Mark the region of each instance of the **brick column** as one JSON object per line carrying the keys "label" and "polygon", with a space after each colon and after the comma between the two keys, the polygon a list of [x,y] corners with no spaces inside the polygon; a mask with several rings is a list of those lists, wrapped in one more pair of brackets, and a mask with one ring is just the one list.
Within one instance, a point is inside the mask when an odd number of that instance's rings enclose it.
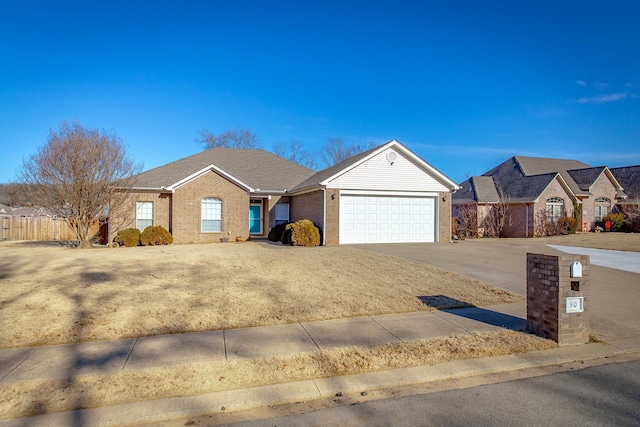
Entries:
{"label": "brick column", "polygon": [[[563,255],[559,256],[527,253],[527,329],[537,334],[555,341],[561,346],[584,344],[589,341],[589,330],[588,317],[590,292],[589,288],[590,260],[588,255]],[[582,312],[575,312],[577,305],[567,310],[567,298],[582,297]],[[571,265],[578,260],[582,266],[582,277],[570,277]]]}

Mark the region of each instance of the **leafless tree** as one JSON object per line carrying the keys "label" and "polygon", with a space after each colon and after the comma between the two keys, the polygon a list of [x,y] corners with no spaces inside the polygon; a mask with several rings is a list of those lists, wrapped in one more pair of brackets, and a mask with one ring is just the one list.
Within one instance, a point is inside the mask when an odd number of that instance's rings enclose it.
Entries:
{"label": "leafless tree", "polygon": [[225,130],[223,133],[217,134],[205,129],[199,131],[199,136],[196,140],[197,142],[205,145],[205,149],[218,148],[218,147],[235,148],[247,148],[251,149],[260,148],[259,140],[256,134],[247,129],[238,128],[233,130],[229,129]]}
{"label": "leafless tree", "polygon": [[375,143],[371,141],[367,143],[346,143],[341,137],[328,137],[323,148],[322,157],[326,167],[332,166],[348,158],[374,147]]}
{"label": "leafless tree", "polygon": [[640,232],[640,199],[636,199],[634,203],[629,201],[625,204],[620,206],[619,207],[618,211],[624,215],[625,226],[627,230],[634,232]]}
{"label": "leafless tree", "polygon": [[457,220],[456,229],[456,234],[460,239],[473,238],[478,238],[478,207],[477,203],[468,203],[470,204],[456,205],[454,208]]}
{"label": "leafless tree", "polygon": [[297,139],[293,138],[288,142],[276,142],[273,146],[273,152],[277,155],[297,163],[311,169],[316,169],[317,165],[316,156],[304,148],[301,142]]}
{"label": "leafless tree", "polygon": [[501,197],[497,203],[492,204],[487,214],[482,221],[482,226],[484,229],[484,235],[491,237],[503,237],[505,228],[512,225],[512,219],[510,211],[510,205],[508,197]]}
{"label": "leafless tree", "polygon": [[91,240],[97,232],[95,225],[100,217],[106,216],[110,210],[116,209],[126,201],[128,194],[120,189],[131,186],[131,177],[141,169],[129,158],[120,138],[114,134],[100,129],[83,128],[78,121],[71,122],[62,122],[58,130],[50,130],[47,142],[25,161],[18,173],[19,180],[25,184],[22,199],[32,204],[42,206],[55,215],[63,218],[74,232],[81,248],[91,247]]}

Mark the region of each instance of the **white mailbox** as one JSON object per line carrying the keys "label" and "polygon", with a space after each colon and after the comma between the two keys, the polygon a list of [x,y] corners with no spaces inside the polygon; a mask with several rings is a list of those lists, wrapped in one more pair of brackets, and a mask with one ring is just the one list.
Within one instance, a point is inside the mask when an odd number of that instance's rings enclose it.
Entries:
{"label": "white mailbox", "polygon": [[582,277],[582,264],[578,261],[574,261],[570,266],[570,277],[573,278],[578,278]]}

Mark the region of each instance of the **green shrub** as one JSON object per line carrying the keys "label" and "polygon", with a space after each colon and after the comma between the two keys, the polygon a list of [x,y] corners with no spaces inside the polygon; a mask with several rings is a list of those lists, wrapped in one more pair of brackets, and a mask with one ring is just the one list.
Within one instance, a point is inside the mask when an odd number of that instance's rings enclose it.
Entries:
{"label": "green shrub", "polygon": [[320,233],[318,228],[308,219],[304,219],[286,225],[282,238],[282,243],[297,246],[320,246]]}
{"label": "green shrub", "polygon": [[149,226],[144,229],[140,236],[140,240],[142,245],[167,245],[173,243],[173,237],[164,227],[160,226]]}
{"label": "green shrub", "polygon": [[138,246],[140,243],[140,236],[141,234],[139,230],[135,228],[126,228],[128,229],[118,230],[117,234],[113,240],[116,243],[120,246],[131,247]]}
{"label": "green shrub", "polygon": [[604,229],[604,225],[607,221],[611,221],[611,231],[621,231],[625,223],[625,219],[623,213],[610,213],[602,217],[602,225]]}
{"label": "green shrub", "polygon": [[279,224],[274,227],[269,231],[268,235],[268,239],[275,242],[282,241],[282,237],[288,223],[282,223],[284,224]]}
{"label": "green shrub", "polygon": [[576,218],[570,217],[560,217],[557,224],[562,234],[575,234],[577,230],[578,222]]}

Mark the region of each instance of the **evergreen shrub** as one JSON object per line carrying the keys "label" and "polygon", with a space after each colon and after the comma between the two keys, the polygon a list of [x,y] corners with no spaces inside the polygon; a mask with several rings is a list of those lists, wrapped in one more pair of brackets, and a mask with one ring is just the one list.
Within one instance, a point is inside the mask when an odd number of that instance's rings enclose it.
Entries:
{"label": "evergreen shrub", "polygon": [[173,243],[173,237],[164,227],[160,226],[149,226],[141,233],[140,238],[141,244],[146,246],[149,245],[168,245]]}
{"label": "evergreen shrub", "polygon": [[119,230],[113,240],[116,243],[120,246],[131,247],[138,246],[140,243],[140,238],[141,234],[139,230],[135,228],[126,228],[128,229]]}

